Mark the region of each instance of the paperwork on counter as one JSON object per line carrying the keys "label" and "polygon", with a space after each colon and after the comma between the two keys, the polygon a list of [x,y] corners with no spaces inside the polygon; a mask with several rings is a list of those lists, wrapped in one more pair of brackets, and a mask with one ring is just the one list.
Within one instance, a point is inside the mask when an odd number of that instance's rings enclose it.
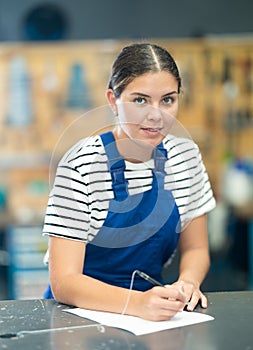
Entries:
{"label": "paperwork on counter", "polygon": [[179,313],[172,318],[166,321],[161,321],[157,322],[145,320],[141,318],[133,316],[125,315],[118,314],[109,312],[103,312],[90,310],[78,308],[72,309],[64,309],[64,311],[74,314],[78,316],[92,320],[104,326],[108,326],[126,330],[136,335],[142,335],[146,334],[185,326],[204,322],[214,320],[214,317],[209,315],[196,312],[190,312],[184,311]]}

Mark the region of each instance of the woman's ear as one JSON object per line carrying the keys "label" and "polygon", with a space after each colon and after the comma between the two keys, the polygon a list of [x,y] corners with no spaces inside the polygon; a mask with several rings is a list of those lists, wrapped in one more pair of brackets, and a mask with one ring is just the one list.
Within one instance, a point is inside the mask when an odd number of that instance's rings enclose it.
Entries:
{"label": "woman's ear", "polygon": [[119,115],[118,114],[118,111],[116,102],[116,98],[112,89],[107,89],[106,93],[106,97],[109,104],[115,116]]}

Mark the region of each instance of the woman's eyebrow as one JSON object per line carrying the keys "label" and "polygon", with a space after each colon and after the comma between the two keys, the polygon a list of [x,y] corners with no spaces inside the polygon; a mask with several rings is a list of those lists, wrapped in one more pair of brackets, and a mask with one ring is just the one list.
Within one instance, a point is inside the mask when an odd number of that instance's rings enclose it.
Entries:
{"label": "woman's eyebrow", "polygon": [[151,97],[148,95],[143,93],[137,92],[133,92],[129,94],[132,95],[136,95],[146,97]]}
{"label": "woman's eyebrow", "polygon": [[[143,93],[137,92],[133,92],[129,95],[136,95],[149,98],[152,97],[148,95]],[[169,96],[174,94],[178,94],[178,92],[176,91],[172,91],[167,93],[162,96],[163,97]]]}
{"label": "woman's eyebrow", "polygon": [[167,93],[162,96],[163,97],[169,96],[174,94],[178,94],[178,92],[177,91],[173,91],[168,93]]}

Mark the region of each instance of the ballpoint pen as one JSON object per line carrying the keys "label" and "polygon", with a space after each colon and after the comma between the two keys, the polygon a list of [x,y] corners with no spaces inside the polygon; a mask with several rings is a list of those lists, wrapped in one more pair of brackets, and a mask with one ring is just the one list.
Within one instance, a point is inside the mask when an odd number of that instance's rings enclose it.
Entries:
{"label": "ballpoint pen", "polygon": [[165,287],[163,284],[151,277],[147,274],[139,270],[136,270],[136,273],[141,277],[152,284],[156,286],[160,286]]}

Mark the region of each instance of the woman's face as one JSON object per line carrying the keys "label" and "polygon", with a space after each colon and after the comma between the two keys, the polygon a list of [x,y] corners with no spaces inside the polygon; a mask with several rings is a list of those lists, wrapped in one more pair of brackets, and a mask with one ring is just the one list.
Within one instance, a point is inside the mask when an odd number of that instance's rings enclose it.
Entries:
{"label": "woman's face", "polygon": [[173,75],[165,71],[153,73],[146,73],[136,78],[130,83],[126,87],[119,98],[115,99],[113,92],[108,90],[107,95],[109,101],[113,109],[117,112],[118,118],[118,126],[116,130],[116,137],[119,139],[127,138],[144,142],[154,146],[158,145],[169,132],[178,111],[178,83]]}

